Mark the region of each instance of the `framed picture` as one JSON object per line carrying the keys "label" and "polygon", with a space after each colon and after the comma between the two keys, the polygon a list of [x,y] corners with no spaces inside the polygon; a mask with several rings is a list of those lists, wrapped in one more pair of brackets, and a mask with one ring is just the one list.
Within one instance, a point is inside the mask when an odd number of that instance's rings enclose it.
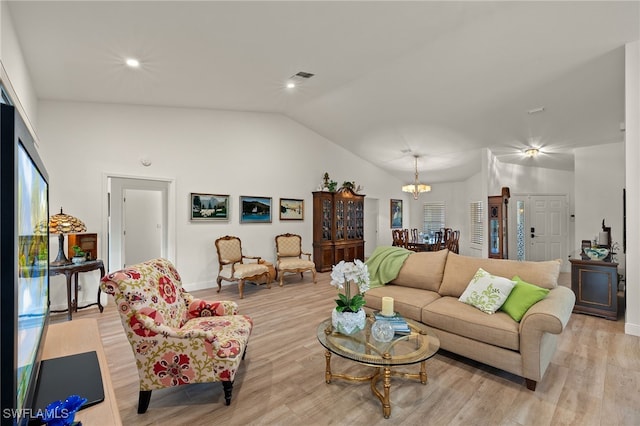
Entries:
{"label": "framed picture", "polygon": [[190,193],[190,217],[192,221],[206,221],[229,220],[229,195]]}
{"label": "framed picture", "polygon": [[240,223],[271,223],[272,219],[271,217],[272,205],[272,199],[269,197],[262,197],[240,196]]}
{"label": "framed picture", "polygon": [[280,214],[279,216],[280,220],[304,220],[304,200],[300,199],[296,199],[280,198],[279,206],[280,208]]}
{"label": "framed picture", "polygon": [[392,229],[403,228],[403,211],[402,200],[398,199],[390,199],[390,224]]}

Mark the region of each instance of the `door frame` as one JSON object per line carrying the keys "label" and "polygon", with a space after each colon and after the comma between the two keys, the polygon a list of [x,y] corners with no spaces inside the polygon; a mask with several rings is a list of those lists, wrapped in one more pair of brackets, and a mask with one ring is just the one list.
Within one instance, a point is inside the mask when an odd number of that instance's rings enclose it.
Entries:
{"label": "door frame", "polygon": [[[379,219],[380,217],[379,212],[380,204],[379,199],[366,197],[364,199],[364,209],[365,219],[364,224],[365,258],[372,254],[375,249],[378,245],[379,235]],[[375,217],[375,221],[367,219]],[[374,239],[372,240],[366,237],[370,236]]]}
{"label": "door frame", "polygon": [[[103,227],[101,247],[101,252],[105,254],[105,261],[108,271],[121,269],[122,261],[120,249],[112,255],[109,243],[111,239],[111,219],[110,215],[111,199],[111,189],[110,187],[112,178],[127,180],[132,186],[126,185],[126,189],[150,189],[141,181],[154,181],[166,183],[167,194],[164,199],[166,214],[166,223],[163,224],[166,230],[166,258],[176,264],[176,214],[175,210],[176,202],[176,187],[174,178],[139,176],[128,175],[113,173],[103,173],[102,192],[103,192],[102,201],[102,221]],[[125,185],[121,188],[125,190]]]}

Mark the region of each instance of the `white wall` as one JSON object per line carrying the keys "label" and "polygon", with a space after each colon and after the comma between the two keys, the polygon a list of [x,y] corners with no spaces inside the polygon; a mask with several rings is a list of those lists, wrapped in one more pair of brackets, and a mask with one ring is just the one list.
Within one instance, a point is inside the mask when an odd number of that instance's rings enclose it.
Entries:
{"label": "white wall", "polygon": [[[245,254],[261,256],[271,261],[275,260],[275,235],[286,232],[302,234],[304,251],[312,251],[312,192],[318,187],[325,172],[340,183],[348,179],[364,186],[365,195],[382,200],[401,197],[401,182],[397,179],[306,128],[279,114],[231,112],[207,110],[43,101],[39,104],[41,151],[50,175],[51,187],[50,199],[52,208],[64,207],[65,211],[84,220],[89,232],[97,232],[102,243],[100,256],[105,256],[106,220],[101,213],[106,200],[103,191],[103,176],[108,173],[127,176],[176,179],[176,263],[187,290],[213,286],[218,269],[214,240],[228,234],[240,236]],[[272,224],[239,224],[238,199],[239,195],[272,197],[273,208],[278,205],[279,197],[305,199],[304,221],[280,221],[274,208]],[[230,221],[213,223],[193,222],[189,221],[191,192],[231,194]],[[380,230],[389,227],[388,211],[380,208]],[[85,286],[89,298],[94,297],[96,285],[89,283]],[[380,232],[380,242],[390,244],[390,233]],[[141,165],[141,158],[150,159],[153,165],[147,167]]]}
{"label": "white wall", "polygon": [[640,162],[640,40],[626,45],[625,50],[625,123],[626,127],[625,138],[625,163],[627,236],[627,247],[626,256],[628,260],[626,270],[626,283],[627,293],[625,333],[640,336],[640,172],[639,168]]}
{"label": "white wall", "polygon": [[1,1],[0,6],[0,60],[3,68],[2,77],[3,83],[8,89],[12,96],[12,100],[32,133],[36,133],[36,142],[37,140],[37,134],[34,130],[36,124],[37,114],[37,98],[31,82],[30,76],[25,64],[23,55],[18,42],[6,1]]}
{"label": "white wall", "polygon": [[624,271],[624,257],[622,253],[623,231],[623,189],[625,185],[625,148],[623,142],[575,149],[575,240],[573,240],[573,249],[578,250],[582,239],[593,241],[602,229],[602,222],[605,218],[605,225],[611,227],[611,234],[612,242],[617,242],[620,246],[618,260],[620,272]]}

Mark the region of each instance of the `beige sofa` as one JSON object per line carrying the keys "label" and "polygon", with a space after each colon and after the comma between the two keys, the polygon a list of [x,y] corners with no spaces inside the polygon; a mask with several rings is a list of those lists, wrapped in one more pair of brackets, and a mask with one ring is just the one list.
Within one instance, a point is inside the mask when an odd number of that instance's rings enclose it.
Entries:
{"label": "beige sofa", "polygon": [[[441,348],[525,378],[527,389],[535,390],[537,382],[542,379],[556,349],[557,338],[567,324],[575,302],[575,295],[570,289],[557,284],[561,261],[529,262],[468,257],[444,250],[435,252],[422,252],[409,255],[396,278],[391,282],[381,287],[370,289],[366,294],[366,306],[376,310],[381,309],[381,297],[386,296],[394,297],[394,310],[406,317],[423,323],[431,327],[440,339]],[[551,290],[546,298],[532,306],[518,323],[501,310],[490,315],[458,300],[479,267],[494,275],[510,278],[517,274],[523,280]]]}

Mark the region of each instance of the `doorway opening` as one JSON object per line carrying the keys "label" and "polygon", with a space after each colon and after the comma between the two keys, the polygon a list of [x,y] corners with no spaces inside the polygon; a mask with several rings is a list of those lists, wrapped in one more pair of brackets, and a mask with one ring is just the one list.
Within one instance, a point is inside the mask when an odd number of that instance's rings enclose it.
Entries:
{"label": "doorway opening", "polygon": [[137,178],[118,176],[106,176],[106,196],[107,202],[106,213],[107,229],[106,248],[103,252],[107,253],[107,261],[109,270],[116,270],[124,268],[128,265],[159,257],[163,257],[175,261],[175,223],[173,209],[169,209],[169,205],[175,205],[175,186],[173,180],[149,178]]}

